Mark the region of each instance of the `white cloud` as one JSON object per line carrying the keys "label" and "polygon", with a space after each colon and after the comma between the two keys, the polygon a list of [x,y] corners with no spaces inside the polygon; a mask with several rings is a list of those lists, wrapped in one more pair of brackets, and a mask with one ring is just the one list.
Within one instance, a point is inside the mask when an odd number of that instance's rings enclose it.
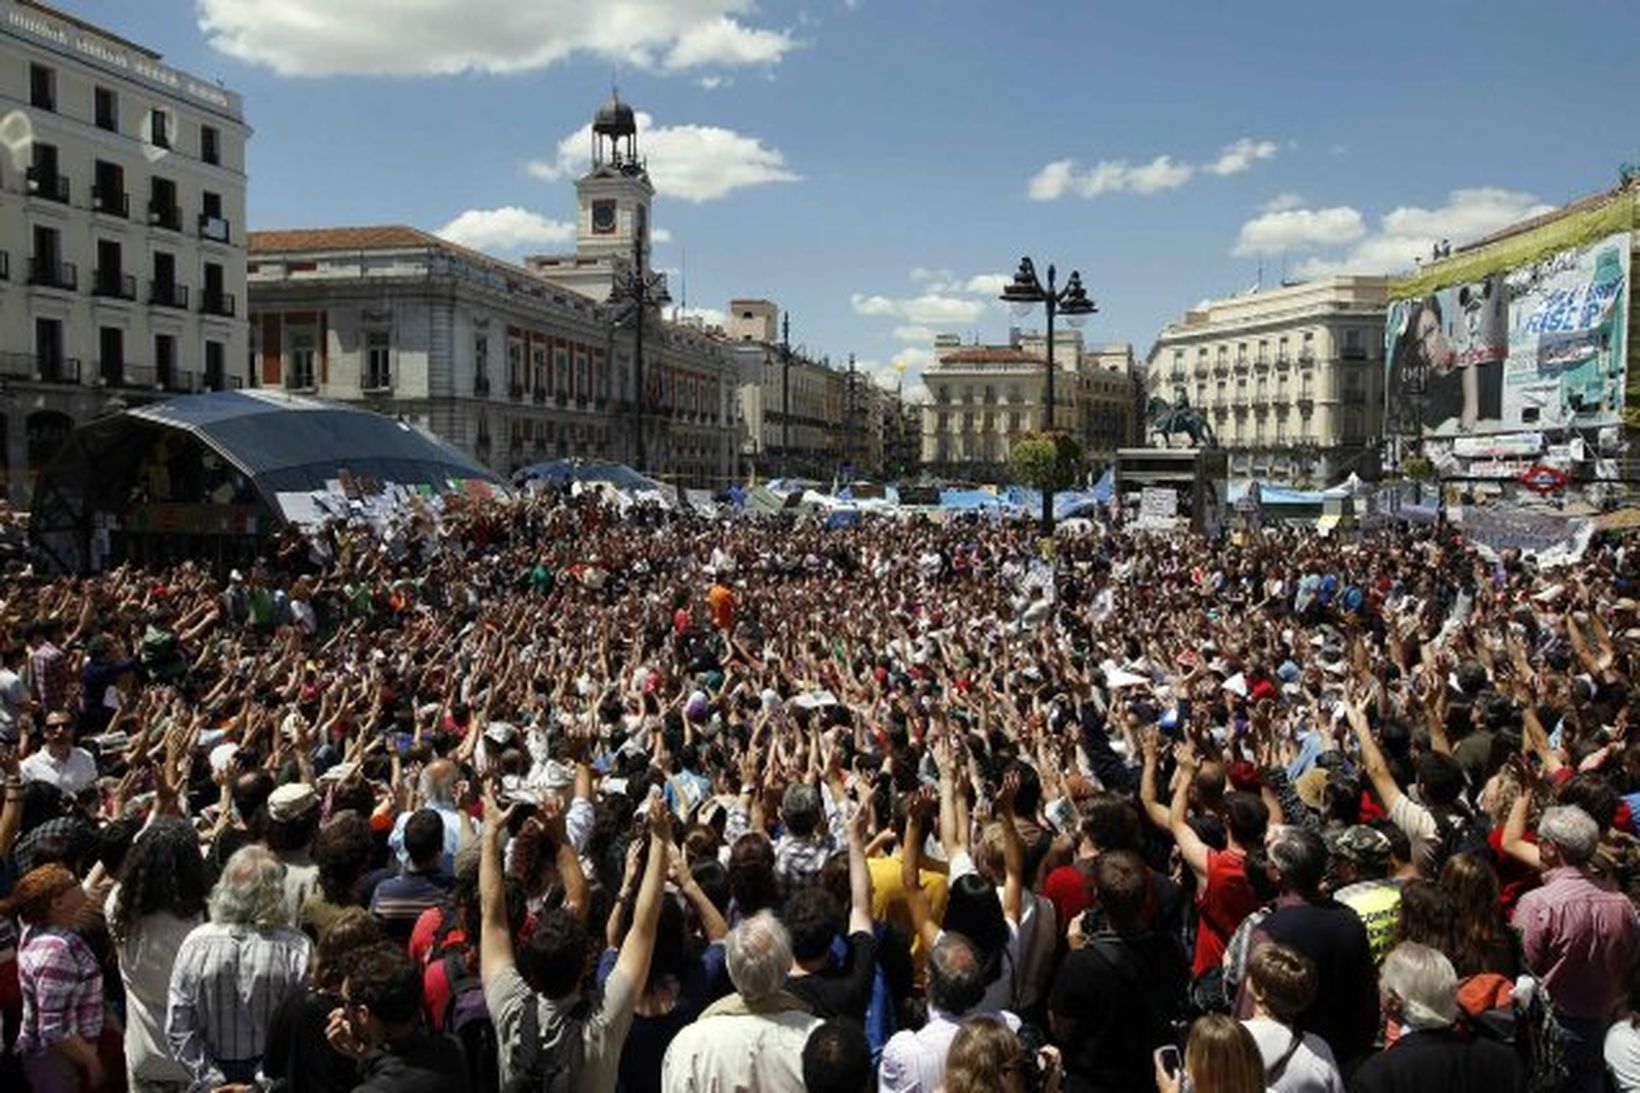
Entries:
{"label": "white cloud", "polygon": [[[719,127],[700,125],[655,126],[651,116],[641,111],[637,115],[639,149],[647,160],[650,175],[659,194],[699,202],[717,199],[741,188],[772,183],[799,181],[802,177],[787,167],[783,153],[758,139]],[[553,160],[537,159],[525,163],[526,173],[546,182],[580,175],[590,166],[591,123],[560,139]]]}
{"label": "white cloud", "polygon": [[673,240],[672,234],[668,229],[660,227],[653,227],[650,232],[651,242],[655,244],[670,244]]}
{"label": "white cloud", "polygon": [[900,298],[856,293],[851,296],[851,305],[857,314],[874,317],[896,317],[918,326],[944,326],[969,324],[978,320],[984,313],[988,305],[984,301],[930,293],[908,298]]}
{"label": "white cloud", "polygon": [[1249,169],[1256,161],[1271,158],[1277,154],[1278,148],[1276,142],[1265,140],[1256,141],[1250,138],[1241,138],[1223,149],[1218,159],[1211,164],[1204,165],[1203,169],[1209,173],[1222,176],[1237,174]]}
{"label": "white cloud", "polygon": [[1304,199],[1299,195],[1292,192],[1283,192],[1270,199],[1261,206],[1261,211],[1267,213],[1274,213],[1287,211],[1304,207]]}
{"label": "white cloud", "polygon": [[454,243],[483,251],[513,251],[532,246],[566,243],[574,239],[576,230],[574,224],[550,219],[515,205],[486,210],[474,209],[464,211],[434,233]]}
{"label": "white cloud", "polygon": [[664,67],[673,71],[712,65],[768,65],[777,63],[797,44],[788,32],[750,28],[725,15],[690,26],[679,35],[665,58]]}
{"label": "white cloud", "polygon": [[676,311],[676,318],[683,321],[696,320],[706,327],[723,327],[726,323],[726,315],[721,309],[706,307],[678,307]]}
{"label": "white cloud", "polygon": [[965,283],[965,290],[974,294],[993,297],[999,297],[1002,292],[1012,281],[1011,276],[1004,274],[980,274],[969,278]]}
{"label": "white cloud", "polygon": [[1145,195],[1180,188],[1200,171],[1222,176],[1240,173],[1250,168],[1255,162],[1275,156],[1280,148],[1272,141],[1244,138],[1224,147],[1216,160],[1198,167],[1167,154],[1158,155],[1147,163],[1133,164],[1124,159],[1103,160],[1083,170],[1074,158],[1063,158],[1046,163],[1028,182],[1027,193],[1031,200],[1049,201],[1072,195],[1091,200],[1108,193],[1131,193]]}
{"label": "white cloud", "polygon": [[916,325],[902,325],[895,328],[892,333],[893,337],[897,340],[914,343],[931,343],[934,339],[937,332],[928,326]]}
{"label": "white cloud", "polygon": [[1302,264],[1297,272],[1306,278],[1346,272],[1384,274],[1410,271],[1419,259],[1428,257],[1436,243],[1446,240],[1456,245],[1468,242],[1517,222],[1550,211],[1552,206],[1542,203],[1532,194],[1493,187],[1479,187],[1451,190],[1444,205],[1431,209],[1413,206],[1400,206],[1381,216],[1379,230],[1359,240],[1349,253],[1340,257],[1315,257]]}
{"label": "white cloud", "polygon": [[425,76],[474,71],[508,73],[544,68],[578,55],[656,71],[672,72],[711,66],[774,65],[799,44],[789,32],[749,26],[738,19],[753,10],[756,0],[605,0],[597,5],[578,0],[415,0],[236,0],[197,0],[197,22],[213,49],[288,76],[370,75]]}
{"label": "white cloud", "polygon": [[1340,245],[1352,242],[1364,236],[1367,230],[1361,214],[1355,208],[1340,206],[1315,210],[1303,209],[1286,209],[1265,213],[1243,224],[1233,254],[1240,256],[1279,253],[1283,251]]}
{"label": "white cloud", "polygon": [[1047,163],[1028,183],[1028,195],[1031,200],[1040,201],[1056,200],[1070,192],[1075,183],[1074,173],[1075,161],[1067,158]]}
{"label": "white cloud", "polygon": [[701,77],[697,80],[698,85],[705,90],[714,90],[733,85],[733,78],[715,74]]}

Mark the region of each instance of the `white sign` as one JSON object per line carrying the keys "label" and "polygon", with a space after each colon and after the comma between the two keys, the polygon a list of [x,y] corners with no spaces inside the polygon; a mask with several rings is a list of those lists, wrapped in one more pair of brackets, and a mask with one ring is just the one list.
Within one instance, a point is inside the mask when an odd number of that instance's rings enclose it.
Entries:
{"label": "white sign", "polygon": [[1141,490],[1139,515],[1136,524],[1139,529],[1173,530],[1177,524],[1178,500],[1176,491],[1169,487],[1146,487]]}

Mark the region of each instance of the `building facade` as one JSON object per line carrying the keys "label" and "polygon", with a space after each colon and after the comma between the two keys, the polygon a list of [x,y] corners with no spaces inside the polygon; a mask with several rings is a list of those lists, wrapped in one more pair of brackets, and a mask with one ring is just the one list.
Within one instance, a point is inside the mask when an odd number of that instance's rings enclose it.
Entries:
{"label": "building facade", "polygon": [[1389,279],[1383,277],[1335,276],[1203,303],[1161,331],[1148,357],[1146,383],[1150,395],[1201,410],[1228,456],[1230,475],[1318,487],[1333,484],[1353,473],[1374,476],[1383,433],[1383,369],[1382,336]]}
{"label": "building facade", "polygon": [[[653,192],[637,151],[630,108],[614,99],[598,112],[598,157],[578,188],[582,230],[577,256],[541,257],[516,266],[408,227],[324,229],[254,233],[251,241],[252,355],[256,382],[364,404],[423,426],[497,471],[508,473],[532,462],[569,457],[617,460],[681,486],[721,489],[734,480],[742,432],[736,363],[710,333],[660,319],[665,286],[647,270],[648,198]],[[630,290],[641,278],[645,298],[634,304]]]}
{"label": "building facade", "polygon": [[246,348],[245,152],[249,134],[238,95],[163,64],[160,54],[38,2],[0,0],[0,141],[10,153],[0,176],[0,368],[5,490],[11,502],[24,502],[41,467],[54,455],[75,425],[110,410],[175,393],[243,385]]}
{"label": "building facade", "polygon": [[[936,365],[923,373],[931,398],[922,411],[922,462],[930,472],[948,477],[1002,478],[1008,453],[1021,436],[1048,428],[1045,335],[1013,330],[1007,345],[965,345],[955,335],[941,335],[935,341]],[[1077,438],[1092,466],[1107,464],[1133,435],[1133,379],[1130,371],[1131,347],[1120,345],[1085,351],[1079,330],[1056,333],[1053,426]]]}
{"label": "building facade", "polygon": [[740,402],[747,429],[742,452],[744,472],[761,477],[798,477],[829,481],[844,468],[846,406],[850,403],[848,375],[789,342],[789,325],[776,304],[764,299],[731,299],[723,340],[725,350],[738,362],[741,377]]}

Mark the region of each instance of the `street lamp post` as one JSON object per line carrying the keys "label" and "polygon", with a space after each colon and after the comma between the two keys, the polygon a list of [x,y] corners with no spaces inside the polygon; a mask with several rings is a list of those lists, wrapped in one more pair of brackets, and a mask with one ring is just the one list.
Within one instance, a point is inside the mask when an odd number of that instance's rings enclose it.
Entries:
{"label": "street lamp post", "polygon": [[781,462],[783,473],[789,477],[791,473],[790,434],[791,406],[790,401],[790,383],[791,349],[789,339],[789,312],[782,315],[782,387]]}
{"label": "street lamp post", "polygon": [[[1056,266],[1049,264],[1046,286],[1037,276],[1033,259],[1022,257],[1013,280],[1003,291],[1001,298],[1014,307],[1016,314],[1024,316],[1036,303],[1044,304],[1046,316],[1046,365],[1045,410],[1046,432],[1056,432],[1055,405],[1055,318],[1062,313],[1073,326],[1079,326],[1099,309],[1085,291],[1079,271],[1073,270],[1063,289],[1056,286]],[[1042,523],[1045,528],[1052,528],[1052,490],[1046,487],[1043,491]]]}
{"label": "street lamp post", "polygon": [[660,307],[670,302],[663,275],[649,272],[645,268],[642,234],[634,236],[631,269],[617,279],[611,298],[627,307],[626,317],[633,321],[635,334],[634,359],[634,389],[633,412],[636,438],[635,443],[636,470],[644,474],[647,470],[647,458],[644,413],[644,335],[649,307]]}

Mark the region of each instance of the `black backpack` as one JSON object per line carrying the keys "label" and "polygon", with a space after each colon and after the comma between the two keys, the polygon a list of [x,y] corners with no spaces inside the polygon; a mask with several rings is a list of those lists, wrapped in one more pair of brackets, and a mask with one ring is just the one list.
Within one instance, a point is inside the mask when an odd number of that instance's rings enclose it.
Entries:
{"label": "black backpack", "polygon": [[499,1046],[496,1030],[486,1003],[480,977],[468,968],[466,952],[452,951],[444,954],[442,959],[448,986],[448,995],[438,1030],[458,1041],[463,1047],[470,1093],[500,1093]]}
{"label": "black backpack", "polygon": [[1489,840],[1490,822],[1484,814],[1468,813],[1441,813],[1431,811],[1436,830],[1431,853],[1431,872],[1437,876],[1446,863],[1455,856],[1466,855],[1476,857],[1490,864],[1492,859]]}

